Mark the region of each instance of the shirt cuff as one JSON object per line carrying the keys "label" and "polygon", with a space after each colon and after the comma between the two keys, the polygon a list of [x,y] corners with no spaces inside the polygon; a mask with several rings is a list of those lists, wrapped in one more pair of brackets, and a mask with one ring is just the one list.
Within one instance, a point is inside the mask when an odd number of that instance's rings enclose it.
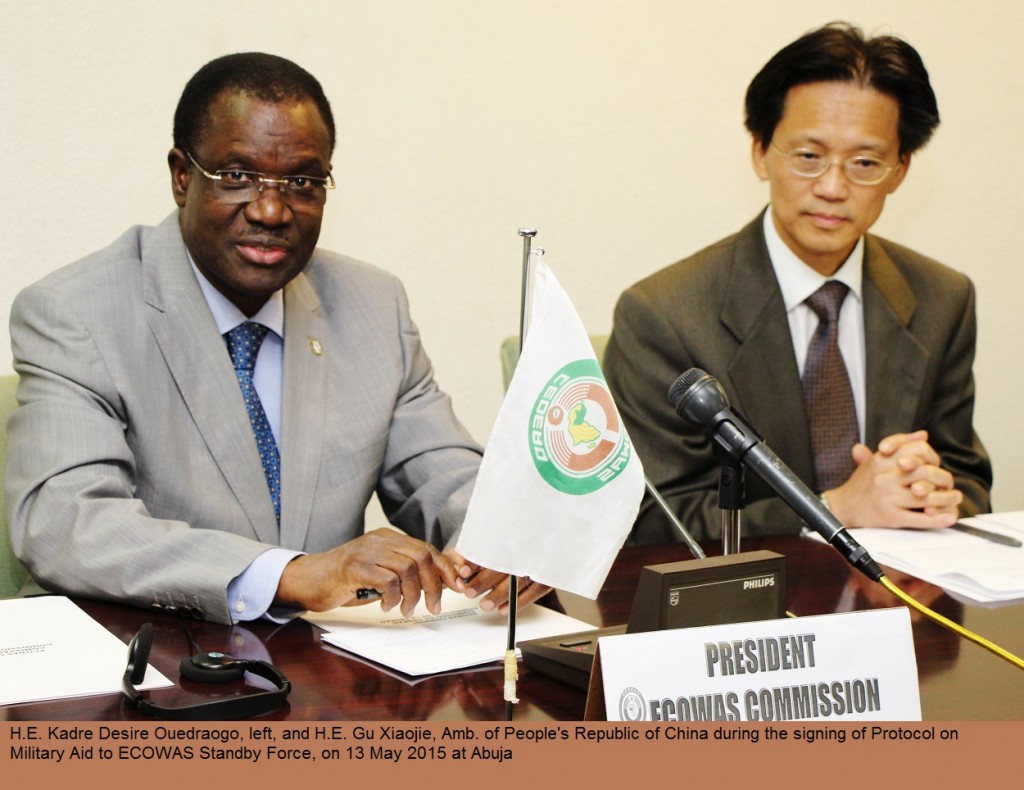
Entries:
{"label": "shirt cuff", "polygon": [[285,566],[302,552],[279,548],[272,548],[262,553],[238,576],[229,583],[227,594],[229,612],[235,622],[253,620],[263,617],[279,623],[286,622],[301,613],[301,610],[280,606],[271,608]]}

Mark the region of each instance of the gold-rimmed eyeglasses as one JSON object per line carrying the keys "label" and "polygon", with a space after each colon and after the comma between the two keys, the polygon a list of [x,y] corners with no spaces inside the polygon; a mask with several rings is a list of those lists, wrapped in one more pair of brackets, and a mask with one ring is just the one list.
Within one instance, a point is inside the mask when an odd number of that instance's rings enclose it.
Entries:
{"label": "gold-rimmed eyeglasses", "polygon": [[237,169],[225,169],[209,172],[199,163],[191,153],[186,152],[188,159],[205,177],[211,180],[216,198],[222,202],[233,204],[249,203],[259,199],[264,190],[268,185],[276,187],[283,201],[293,206],[322,207],[326,202],[328,190],[336,189],[333,177],[330,173],[325,177],[305,175],[291,175],[273,178],[265,174]]}
{"label": "gold-rimmed eyeglasses", "polygon": [[857,185],[872,186],[880,183],[902,164],[890,165],[880,158],[870,154],[859,154],[843,159],[830,158],[809,148],[800,148],[784,151],[773,142],[770,146],[782,156],[789,171],[798,176],[806,178],[816,178],[822,176],[834,165],[840,165],[849,180]]}

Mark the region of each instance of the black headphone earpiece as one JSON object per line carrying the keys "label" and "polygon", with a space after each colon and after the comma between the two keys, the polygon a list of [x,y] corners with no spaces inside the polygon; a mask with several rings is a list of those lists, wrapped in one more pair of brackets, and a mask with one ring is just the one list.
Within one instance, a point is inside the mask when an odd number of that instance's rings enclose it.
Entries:
{"label": "black headphone earpiece", "polygon": [[180,674],[187,679],[199,682],[218,683],[236,680],[244,675],[246,662],[218,652],[211,652],[188,657],[181,661],[179,667]]}
{"label": "black headphone earpiece", "polygon": [[190,680],[207,683],[219,683],[242,678],[246,672],[269,681],[276,687],[272,690],[262,690],[257,693],[233,696],[176,708],[163,707],[149,700],[135,687],[144,680],[152,646],[153,630],[152,624],[146,622],[130,643],[128,661],[122,680],[122,689],[125,701],[134,708],[148,715],[171,720],[233,720],[261,715],[282,706],[291,692],[291,683],[282,672],[268,662],[240,659],[218,652],[203,653],[183,659],[178,667],[181,675]]}
{"label": "black headphone earpiece", "polygon": [[133,685],[142,683],[144,679],[151,649],[153,628],[151,623],[145,623],[133,639],[129,649],[129,665],[126,671],[130,671],[130,680]]}

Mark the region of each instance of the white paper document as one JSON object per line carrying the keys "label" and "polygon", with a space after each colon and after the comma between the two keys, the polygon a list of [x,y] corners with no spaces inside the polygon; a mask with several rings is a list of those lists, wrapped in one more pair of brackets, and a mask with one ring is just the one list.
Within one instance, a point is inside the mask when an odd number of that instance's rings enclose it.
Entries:
{"label": "white paper document", "polygon": [[[850,531],[854,538],[866,548],[877,562],[907,573],[941,587],[947,591],[981,603],[989,603],[1024,598],[1024,547],[1015,547],[999,544],[978,536],[948,529],[921,530],[905,529],[857,529]],[[1024,510],[963,519],[961,523],[1024,541]]]}
{"label": "white paper document", "polygon": [[[507,642],[507,616],[479,610],[479,599],[469,599],[457,592],[445,590],[442,595],[442,612],[437,616],[430,614],[422,600],[408,619],[397,609],[384,613],[378,601],[364,606],[342,607],[323,613],[307,613],[304,618],[327,631],[321,636],[324,642],[412,676],[437,673],[489,663],[503,658]],[[594,629],[594,626],[538,605],[532,605],[518,610],[516,625],[516,642]]]}
{"label": "white paper document", "polygon": [[[32,598],[0,600],[0,705],[30,702],[69,697],[121,692],[121,682],[127,663],[128,649],[126,645],[67,598],[59,596],[41,596]],[[140,690],[173,685],[165,677],[150,666]]]}

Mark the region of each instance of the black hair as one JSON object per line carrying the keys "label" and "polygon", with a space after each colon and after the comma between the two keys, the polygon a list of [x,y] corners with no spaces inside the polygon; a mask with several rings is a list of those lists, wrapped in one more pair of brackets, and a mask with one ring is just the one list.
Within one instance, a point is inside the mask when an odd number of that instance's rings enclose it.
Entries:
{"label": "black hair", "polygon": [[866,39],[860,29],[844,22],[834,22],[806,34],[781,50],[767,62],[748,87],[745,102],[745,125],[763,149],[767,148],[784,111],[785,102],[790,89],[799,85],[817,82],[851,82],[874,89],[893,98],[899,106],[898,131],[901,157],[908,156],[925,145],[940,122],[937,102],[921,57],[914,48],[897,37],[886,35]]}
{"label": "black hair", "polygon": [[329,132],[331,152],[335,146],[335,125],[330,105],[319,82],[310,73],[291,61],[278,56],[256,52],[232,54],[220,57],[207,63],[188,81],[180,98],[174,115],[173,138],[175,148],[193,152],[206,131],[211,119],[208,110],[217,97],[225,90],[244,92],[259,100],[273,102],[310,100],[316,105]]}

